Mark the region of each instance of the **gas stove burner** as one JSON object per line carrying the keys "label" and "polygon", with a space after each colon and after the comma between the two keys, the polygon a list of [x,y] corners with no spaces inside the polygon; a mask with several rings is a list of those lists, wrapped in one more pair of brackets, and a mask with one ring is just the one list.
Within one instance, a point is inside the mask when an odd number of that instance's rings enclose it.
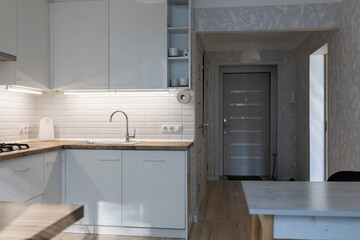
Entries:
{"label": "gas stove burner", "polygon": [[0,143],[0,153],[2,153],[16,151],[28,149],[30,148],[28,144],[11,143]]}

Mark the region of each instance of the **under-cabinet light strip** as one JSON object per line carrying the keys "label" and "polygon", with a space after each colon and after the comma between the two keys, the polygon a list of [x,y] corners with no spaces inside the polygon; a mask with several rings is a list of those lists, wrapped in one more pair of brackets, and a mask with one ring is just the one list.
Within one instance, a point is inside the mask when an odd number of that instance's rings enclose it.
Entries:
{"label": "under-cabinet light strip", "polygon": [[10,91],[17,92],[32,94],[40,95],[42,94],[42,90],[33,88],[24,87],[20,86],[10,85],[11,86],[7,86],[6,89]]}
{"label": "under-cabinet light strip", "polygon": [[108,90],[106,91],[66,91],[65,90],[64,95],[109,95],[136,96],[168,96],[170,95],[168,90],[161,90],[157,91],[151,90],[153,91],[122,91],[112,90]]}

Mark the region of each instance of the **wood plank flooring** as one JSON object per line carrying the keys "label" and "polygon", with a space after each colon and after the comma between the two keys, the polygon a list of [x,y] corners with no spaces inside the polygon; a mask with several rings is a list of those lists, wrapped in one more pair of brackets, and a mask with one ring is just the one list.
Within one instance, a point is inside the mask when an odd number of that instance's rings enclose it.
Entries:
{"label": "wood plank flooring", "polygon": [[[207,192],[206,196],[202,201],[200,206],[199,221],[193,225],[189,240],[251,240],[251,217],[248,212],[244,196],[240,182],[232,181],[220,181],[218,182],[207,182]],[[97,235],[73,234],[62,234],[60,239],[65,240],[176,240],[171,238],[158,238],[136,237],[119,236]]]}

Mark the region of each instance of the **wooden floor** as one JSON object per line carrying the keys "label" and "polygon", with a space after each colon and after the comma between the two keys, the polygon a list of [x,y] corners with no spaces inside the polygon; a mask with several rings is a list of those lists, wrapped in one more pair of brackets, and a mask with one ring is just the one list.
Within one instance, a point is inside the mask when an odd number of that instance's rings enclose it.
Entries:
{"label": "wooden floor", "polygon": [[[199,221],[193,225],[189,240],[251,240],[251,218],[247,211],[245,200],[240,182],[230,181],[221,181],[219,182],[208,182],[207,189],[207,194],[200,206]],[[176,239],[162,238],[132,237],[117,236],[99,235],[67,234],[63,234],[60,239],[65,240],[174,240]]]}

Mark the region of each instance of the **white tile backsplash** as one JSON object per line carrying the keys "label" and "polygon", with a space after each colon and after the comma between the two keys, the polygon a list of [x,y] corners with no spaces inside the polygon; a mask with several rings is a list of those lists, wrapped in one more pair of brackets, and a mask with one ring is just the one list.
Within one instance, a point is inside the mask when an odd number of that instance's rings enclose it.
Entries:
{"label": "white tile backsplash", "polygon": [[[6,91],[5,87],[0,86],[0,101],[2,108],[0,122],[0,142],[18,141],[38,138],[39,122],[42,117],[49,117],[54,120],[55,132],[55,138],[124,138],[125,132],[125,118],[120,114],[115,115],[111,124],[109,120],[111,113],[117,110],[122,110],[126,112],[129,118],[129,129],[131,135],[136,127],[137,139],[162,139],[185,140],[194,139],[194,98],[190,103],[185,105],[181,104],[176,101],[176,92],[171,93],[169,96],[120,96],[98,95],[89,95],[67,96],[60,93],[46,93],[40,96],[22,93],[18,93]],[[183,124],[183,133],[179,134],[175,133],[162,133],[161,128],[163,124]],[[18,134],[19,124],[31,123],[33,129],[31,134]]]}
{"label": "white tile backsplash", "polygon": [[[0,86],[0,104],[1,108],[0,115],[0,142],[13,142],[37,138],[38,134],[38,96],[29,94],[7,91],[4,86]],[[27,124],[31,124],[32,129],[31,133],[19,133],[19,126],[23,124]]]}

